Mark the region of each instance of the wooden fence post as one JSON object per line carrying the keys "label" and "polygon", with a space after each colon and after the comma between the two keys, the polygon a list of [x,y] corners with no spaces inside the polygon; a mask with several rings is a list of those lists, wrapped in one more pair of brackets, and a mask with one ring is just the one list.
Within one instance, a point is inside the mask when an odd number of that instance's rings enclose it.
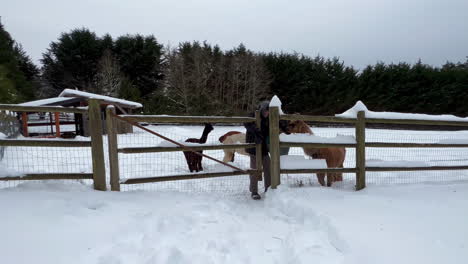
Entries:
{"label": "wooden fence post", "polygon": [[60,127],[60,114],[59,112],[55,112],[54,115],[55,121],[56,133],[56,137],[60,137],[61,136]]}
{"label": "wooden fence post", "polygon": [[279,107],[269,107],[269,141],[270,139],[269,149],[271,161],[270,167],[271,175],[271,182],[272,184],[271,186],[274,190],[280,183],[280,158],[279,135]]}
{"label": "wooden fence post", "polygon": [[120,191],[119,163],[118,158],[118,146],[116,128],[115,124],[116,124],[115,119],[111,116],[116,113],[114,106],[108,105],[106,111],[106,122],[108,141],[109,161],[110,175],[110,179],[111,191]]}
{"label": "wooden fence post", "polygon": [[23,133],[22,133],[24,137],[28,137],[29,136],[28,129],[28,117],[27,112],[22,112],[22,129]]}
{"label": "wooden fence post", "polygon": [[366,156],[365,155],[365,111],[359,111],[357,117],[355,135],[356,133],[356,170],[357,168],[356,177],[356,190],[360,190],[365,188],[366,184],[365,173],[366,173],[365,168],[366,167],[365,160]]}
{"label": "wooden fence post", "polygon": [[[262,174],[263,170],[262,157],[263,159],[262,152],[262,144],[260,143],[261,144],[256,144],[256,166],[259,180],[262,180]],[[255,113],[256,125],[258,129],[259,127],[259,130],[261,126],[261,122],[260,111],[257,110]]]}
{"label": "wooden fence post", "polygon": [[99,190],[106,191],[106,184],[105,165],[103,148],[102,129],[101,113],[100,104],[100,100],[94,99],[89,99],[88,104],[89,126],[89,130],[91,138],[91,147],[92,155],[93,169],[94,189]]}

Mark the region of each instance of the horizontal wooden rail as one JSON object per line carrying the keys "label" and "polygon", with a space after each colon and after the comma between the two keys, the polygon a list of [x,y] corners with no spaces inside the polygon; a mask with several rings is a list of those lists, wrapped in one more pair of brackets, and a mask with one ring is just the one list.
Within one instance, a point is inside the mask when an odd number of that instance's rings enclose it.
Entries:
{"label": "horizontal wooden rail", "polygon": [[468,166],[429,166],[427,167],[366,167],[366,171],[373,172],[398,171],[421,171],[442,170],[468,170]]}
{"label": "horizontal wooden rail", "polygon": [[[30,127],[43,126],[51,126],[51,122],[50,121],[48,122],[42,122],[38,123],[28,122],[28,126]],[[60,125],[73,125],[76,123],[73,121],[60,121]]]}
{"label": "horizontal wooden rail", "polygon": [[17,146],[40,147],[90,147],[91,145],[91,141],[77,141],[55,140],[28,140],[6,139],[1,139],[0,142],[0,146]]}
{"label": "horizontal wooden rail", "polygon": [[[405,119],[392,119],[370,118],[366,118],[365,121],[367,123],[390,124],[413,125],[419,125],[442,126],[457,126],[468,127],[468,121],[455,121],[433,120],[427,120]],[[347,118],[331,116],[321,116],[299,115],[281,115],[280,118],[282,120],[289,120],[291,121],[298,120],[314,122],[347,123],[356,123],[356,118]]]}
{"label": "horizontal wooden rail", "polygon": [[351,119],[338,117],[330,116],[319,116],[301,115],[297,115],[294,114],[290,115],[280,115],[280,120],[286,120],[293,121],[298,120],[316,122],[345,123],[356,123],[356,119]]}
{"label": "horizontal wooden rail", "polygon": [[215,116],[211,117],[199,116],[168,116],[146,115],[119,115],[123,118],[131,121],[138,122],[143,122],[166,123],[238,123],[255,122],[255,118],[245,117],[227,117]]}
{"label": "horizontal wooden rail", "polygon": [[195,146],[191,145],[186,148],[180,147],[140,147],[126,148],[122,148],[118,149],[118,153],[124,153],[128,154],[133,153],[145,153],[162,152],[185,151],[196,150],[194,151],[209,150],[230,149],[249,148],[253,148],[257,145],[253,144],[237,144],[215,145],[207,145]]}
{"label": "horizontal wooden rail", "polygon": [[291,174],[310,173],[356,173],[356,168],[331,168],[323,169],[315,168],[311,168],[309,169],[281,169],[280,172],[286,174]]}
{"label": "horizontal wooden rail", "polygon": [[[443,170],[468,170],[468,166],[429,166],[425,167],[366,167],[365,170],[371,172],[376,172],[397,171],[420,171]],[[281,173],[288,174],[313,173],[355,173],[357,168],[338,168],[316,169],[312,168],[310,169],[281,169]]]}
{"label": "horizontal wooden rail", "polygon": [[[468,127],[468,121],[464,122],[465,121],[448,121],[428,120],[424,120],[402,119],[382,119],[370,118],[366,118],[365,121],[367,123],[391,124],[415,125],[422,125],[443,126],[457,126]],[[355,119],[350,119],[353,120]]]}
{"label": "horizontal wooden rail", "polygon": [[450,144],[428,143],[391,143],[369,142],[364,144],[367,147],[390,148],[467,148],[468,144]]}
{"label": "horizontal wooden rail", "polygon": [[[364,144],[366,147],[383,148],[468,148],[468,144],[453,144],[431,143],[402,143],[372,142],[368,142]],[[355,148],[357,144],[347,143],[318,143],[296,142],[281,142],[279,147],[302,147],[321,148],[338,147]]]}
{"label": "horizontal wooden rail", "polygon": [[[246,175],[245,173],[238,171],[234,171],[232,172],[221,172],[213,173],[193,174],[195,173],[189,174],[179,175],[167,176],[155,177],[135,178],[125,179],[120,182],[122,184],[135,184],[146,183],[159,182],[179,180],[189,180],[205,178],[212,178],[229,176],[233,176]],[[246,170],[250,173],[256,173],[256,170]]]}
{"label": "horizontal wooden rail", "polygon": [[64,180],[85,179],[93,179],[93,174],[91,173],[34,173],[32,174],[26,174],[22,176],[6,177],[4,177],[0,178],[0,181],[27,180]]}
{"label": "horizontal wooden rail", "polygon": [[316,143],[298,142],[280,142],[280,147],[298,147],[317,148],[323,148],[338,147],[342,147],[355,148],[356,146],[356,144],[350,143]]}
{"label": "horizontal wooden rail", "polygon": [[74,113],[79,113],[83,114],[89,112],[85,109],[79,108],[64,107],[50,106],[23,106],[11,104],[0,104],[0,110],[5,110],[17,112],[53,112]]}

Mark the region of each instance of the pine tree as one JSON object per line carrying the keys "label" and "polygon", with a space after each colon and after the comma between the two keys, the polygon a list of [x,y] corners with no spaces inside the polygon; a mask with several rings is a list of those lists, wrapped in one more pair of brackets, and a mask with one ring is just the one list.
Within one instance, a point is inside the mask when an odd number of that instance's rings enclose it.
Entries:
{"label": "pine tree", "polygon": [[16,103],[34,99],[34,86],[32,81],[37,75],[37,69],[27,56],[19,44],[14,41],[1,23],[0,24],[0,103]]}

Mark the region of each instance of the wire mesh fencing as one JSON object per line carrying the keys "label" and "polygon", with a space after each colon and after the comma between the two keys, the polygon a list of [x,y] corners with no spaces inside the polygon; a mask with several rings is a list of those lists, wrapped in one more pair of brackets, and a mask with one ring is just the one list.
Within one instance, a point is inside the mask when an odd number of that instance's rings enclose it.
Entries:
{"label": "wire mesh fencing", "polygon": [[[7,177],[24,176],[28,174],[53,173],[92,173],[92,166],[91,151],[89,147],[81,147],[77,148],[65,147],[29,147],[7,146],[4,150],[4,155],[0,162],[0,166],[2,173],[1,177]],[[25,181],[20,179],[16,180],[0,181],[0,188],[15,186]],[[85,180],[85,182],[91,184],[91,180]]]}
{"label": "wire mesh fencing", "polygon": [[[387,162],[404,166],[424,167],[431,166],[464,166],[468,165],[468,148],[457,148],[366,148],[366,163],[368,167],[381,162]],[[422,183],[424,182],[431,183],[444,183],[468,180],[468,170],[448,170],[446,171],[408,171],[386,172],[366,172],[366,181],[368,185],[395,184]],[[468,142],[468,131],[427,131],[366,129],[366,142],[384,142],[427,143],[460,142]]]}
{"label": "wire mesh fencing", "polygon": [[[366,166],[369,167],[386,163],[387,165],[415,167],[440,166],[464,166],[468,165],[468,148],[384,148],[366,147]],[[366,182],[368,186],[377,185],[405,184],[416,183],[447,183],[461,181],[468,181],[468,170],[453,170],[443,171],[439,170],[437,171],[416,171],[366,172]],[[405,143],[431,143],[454,142],[468,142],[468,131],[437,131],[374,129],[366,129],[366,142]],[[318,182],[315,174],[283,174],[282,177],[289,185],[294,187],[301,186],[317,186]],[[338,135],[348,135],[355,136],[355,132],[354,128],[334,128],[312,127],[314,134],[323,137],[334,137]],[[343,173],[343,182],[335,182],[332,187],[337,188],[353,189],[355,184],[355,173]],[[344,164],[344,168],[354,168],[356,160],[355,148],[346,148],[346,156]],[[304,155],[303,150],[300,148],[291,148],[288,155]]]}
{"label": "wire mesh fencing", "polygon": [[[69,147],[39,146],[39,144],[27,144],[31,146],[12,146],[7,142],[0,146],[0,178],[4,178],[0,183],[0,188],[12,187],[24,182],[21,178],[33,174],[76,174],[81,173],[92,174],[92,168],[91,147]],[[11,141],[35,141],[39,140],[48,141],[53,139],[43,139],[44,135],[55,133],[47,130],[51,127],[47,124],[55,122],[54,115],[41,113],[29,113],[28,116],[29,125],[28,130],[28,137],[24,137],[23,122],[24,115],[20,112],[12,111],[0,111],[0,139]],[[73,115],[68,113],[61,113],[57,117],[69,122]],[[87,184],[91,184],[92,180],[81,180]],[[77,138],[76,140],[85,141],[90,139]],[[28,182],[36,182],[36,180],[28,180]],[[65,182],[71,180],[59,180]],[[66,130],[66,128],[62,126],[62,129]],[[56,139],[55,141],[60,140],[64,139]]]}
{"label": "wire mesh fencing", "polygon": [[[0,166],[2,174],[54,173],[92,173],[92,163],[90,147],[73,148],[55,147],[2,147]],[[406,163],[412,166],[449,166],[468,165],[468,148],[376,148],[366,147],[367,166],[380,162]],[[183,151],[130,154],[119,153],[120,179],[133,178],[156,177],[190,174]],[[141,190],[173,190],[189,192],[212,192],[224,194],[248,194],[249,175],[212,178],[126,185],[121,186],[122,191]],[[430,182],[435,183],[445,183],[468,180],[468,171],[462,170],[436,171],[366,172],[367,186]],[[468,131],[422,131],[375,129],[366,129],[366,142],[390,142],[435,143],[449,141],[468,141]],[[134,133],[118,134],[118,148],[167,146],[167,141],[134,127]],[[204,127],[185,125],[151,125],[147,127],[183,144],[187,138],[200,138]],[[291,187],[310,186],[319,186],[316,175],[311,173],[307,174],[281,174],[281,183]],[[230,131],[246,132],[244,126],[214,126],[214,130],[209,134],[206,144],[220,144],[219,137]],[[347,135],[354,136],[355,128],[334,128],[312,127],[314,134],[324,137],[334,137],[338,135]],[[355,184],[355,173],[343,173],[343,182],[335,182],[332,188],[353,189]],[[204,173],[217,172],[231,169],[203,157],[202,161]],[[248,170],[250,166],[250,158],[236,153],[233,165]],[[355,148],[347,148],[344,168],[355,168]],[[220,160],[224,158],[224,150],[205,150],[203,153]],[[109,168],[106,136],[103,138],[107,178],[109,183]],[[0,182],[0,188],[15,186],[22,181]],[[302,148],[291,148],[288,155],[304,155]],[[263,182],[259,183],[259,189],[263,190]],[[74,140],[89,140],[81,137]],[[12,129],[18,131],[18,127]],[[85,182],[91,184],[91,180]]]}
{"label": "wire mesh fencing", "polygon": [[[190,174],[190,172],[183,152],[179,151],[167,152],[128,154],[119,153],[120,179],[131,178],[156,177]],[[121,185],[121,190],[125,191],[132,190],[173,190],[193,192],[242,193],[248,191],[249,175],[241,175],[239,176],[229,176],[217,178],[210,178],[149,183],[130,185]],[[154,125],[146,127],[182,144],[189,138],[200,138],[205,127],[202,126],[176,125]],[[133,147],[146,147],[167,146],[168,143],[163,139],[136,128],[133,134],[118,135],[118,148]],[[214,126],[214,130],[208,135],[206,145],[220,145],[219,138],[229,131],[234,131],[245,132],[245,128],[241,126]],[[231,171],[234,170],[209,159],[202,158],[203,173]],[[242,155],[236,154],[233,165],[243,169],[249,169],[250,163],[249,157]],[[224,157],[224,150],[204,150],[202,153],[222,161]]]}

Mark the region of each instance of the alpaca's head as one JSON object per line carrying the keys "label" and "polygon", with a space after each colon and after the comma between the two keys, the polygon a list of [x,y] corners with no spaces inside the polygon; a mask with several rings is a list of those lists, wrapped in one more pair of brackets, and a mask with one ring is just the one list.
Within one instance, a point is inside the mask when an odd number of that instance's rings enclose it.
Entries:
{"label": "alpaca's head", "polygon": [[199,143],[204,143],[202,144],[206,143],[208,135],[214,128],[213,127],[210,123],[205,123],[205,125],[201,138],[199,139]]}
{"label": "alpaca's head", "polygon": [[205,133],[209,133],[213,130],[214,130],[213,126],[209,123],[205,123],[204,133],[205,131]]}
{"label": "alpaca's head", "polygon": [[313,134],[313,133],[310,128],[304,121],[300,120],[295,120],[297,121],[291,121],[288,126],[288,129],[290,133],[304,133]]}

